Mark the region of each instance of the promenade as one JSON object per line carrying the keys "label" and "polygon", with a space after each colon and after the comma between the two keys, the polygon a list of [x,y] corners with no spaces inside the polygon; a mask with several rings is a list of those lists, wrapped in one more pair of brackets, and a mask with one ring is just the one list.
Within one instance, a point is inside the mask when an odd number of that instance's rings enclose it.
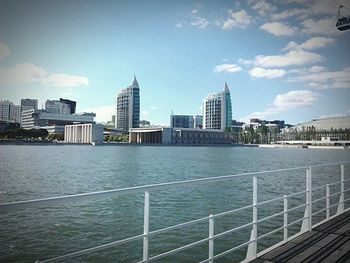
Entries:
{"label": "promenade", "polygon": [[297,263],[302,262],[309,263],[320,262],[327,262],[331,263],[336,262],[350,262],[350,211],[348,211],[314,228],[310,231],[269,252],[253,261],[255,263],[268,263],[293,262]]}

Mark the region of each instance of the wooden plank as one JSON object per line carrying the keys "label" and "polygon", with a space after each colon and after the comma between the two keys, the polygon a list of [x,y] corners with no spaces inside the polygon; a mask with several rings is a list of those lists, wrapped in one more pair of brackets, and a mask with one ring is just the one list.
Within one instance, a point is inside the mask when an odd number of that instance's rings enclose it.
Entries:
{"label": "wooden plank", "polygon": [[275,262],[281,262],[277,260],[281,259],[279,258],[285,257],[292,254],[298,252],[301,248],[302,250],[303,246],[298,244],[293,244],[295,243],[288,242],[280,247],[262,256],[263,259],[268,260]]}

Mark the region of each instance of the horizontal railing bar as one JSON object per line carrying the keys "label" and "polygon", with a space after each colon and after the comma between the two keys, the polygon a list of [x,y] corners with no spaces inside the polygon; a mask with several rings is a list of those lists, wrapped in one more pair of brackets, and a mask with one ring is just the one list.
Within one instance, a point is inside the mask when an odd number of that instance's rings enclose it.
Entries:
{"label": "horizontal railing bar", "polygon": [[[38,199],[15,202],[0,204],[0,211],[4,211],[12,209],[22,209],[31,206],[50,205],[54,205],[64,203],[68,200],[69,201],[87,200],[119,196],[131,194],[140,193],[147,191],[157,191],[173,187],[177,187],[196,184],[209,183],[231,179],[239,177],[256,176],[267,174],[304,169],[311,166],[301,166],[299,167],[289,168],[283,169],[279,169],[267,171],[253,172],[244,173],[233,175],[229,175],[197,179],[187,180],[174,182],[164,183],[142,186],[137,186],[128,188],[116,189],[100,191],[85,193],[70,195]],[[350,162],[350,161],[343,161],[339,162],[326,164],[312,165],[311,167],[340,164]]]}
{"label": "horizontal railing bar", "polygon": [[[30,200],[7,203],[0,204],[0,211],[5,211],[13,209],[21,209],[29,207],[38,206],[54,205],[61,204],[66,202],[86,200],[93,200],[103,198],[113,197],[126,195],[153,191],[158,191],[174,187],[180,187],[200,184],[204,184],[227,180],[240,177],[256,176],[260,176],[266,174],[298,170],[304,169],[310,166],[301,166],[299,167],[272,170],[268,171],[252,172],[238,174],[196,179],[173,182],[131,187],[127,188],[106,190],[100,191],[77,194]],[[338,162],[338,164],[348,162],[350,161],[345,161],[343,162]],[[327,165],[332,165],[337,163],[331,163]]]}
{"label": "horizontal railing bar", "polygon": [[[312,191],[316,191],[322,189],[324,189],[328,186],[326,185],[321,185],[323,186],[314,187],[313,186]],[[338,184],[341,182],[339,181],[340,182],[335,182]],[[327,185],[330,186],[330,184]]]}
{"label": "horizontal railing bar", "polygon": [[251,241],[248,241],[237,246],[227,250],[218,254],[214,256],[214,259],[216,259],[220,257],[224,256],[237,250],[248,245],[253,242],[255,241],[253,240],[249,240]]}
{"label": "horizontal railing bar", "polygon": [[283,211],[281,212],[279,212],[275,214],[262,218],[258,220],[257,219],[257,223],[260,223],[270,219],[278,216],[281,215],[285,214],[285,212]]}
{"label": "horizontal railing bar", "polygon": [[148,261],[148,262],[152,261],[168,256],[177,252],[179,252],[185,250],[203,243],[209,241],[210,238],[206,238],[201,240],[200,240],[183,246],[157,255],[149,258]]}
{"label": "horizontal railing bar", "polygon": [[305,202],[304,204],[298,205],[300,206],[293,207],[287,210],[288,212],[293,211],[306,206]]}
{"label": "horizontal railing bar", "polygon": [[262,235],[256,238],[258,239],[255,240],[258,240],[266,237],[276,232],[283,230],[283,229],[287,227],[283,226],[281,227],[280,227],[269,232]]}
{"label": "horizontal railing bar", "polygon": [[302,194],[304,194],[308,191],[304,190],[302,191],[290,194],[286,196],[287,198],[290,197]]}
{"label": "horizontal railing bar", "polygon": [[213,218],[217,218],[227,215],[238,212],[242,210],[249,209],[247,208],[252,208],[253,206],[254,205],[249,205],[247,206],[235,209],[228,211],[223,212],[216,214],[213,215]]}
{"label": "horizontal railing bar", "polygon": [[330,197],[341,194],[342,192],[343,191],[340,191],[333,193],[328,196]]}
{"label": "horizontal railing bar", "polygon": [[317,211],[311,214],[314,215],[318,214],[327,210],[329,208],[324,208],[322,209]]}
{"label": "horizontal railing bar", "polygon": [[326,186],[329,185],[327,186],[332,186],[346,182],[350,181],[350,179],[347,179],[343,181],[339,181],[331,183],[324,185],[318,187],[312,188],[312,191],[317,190],[324,188],[328,187]]}
{"label": "horizontal railing bar", "polygon": [[182,223],[175,225],[171,226],[156,230],[150,232],[149,235],[156,235],[165,232],[175,229],[188,226],[193,224],[209,220],[209,216],[208,216],[206,217],[205,217],[189,221],[188,222]]}
{"label": "horizontal railing bar", "polygon": [[331,165],[335,165],[345,163],[349,163],[350,161],[342,161],[340,162],[329,163],[323,164],[309,165],[312,167],[318,167]]}
{"label": "horizontal railing bar", "polygon": [[274,202],[281,200],[283,200],[284,197],[282,196],[283,197],[279,197],[268,200],[258,203],[257,202],[257,206],[264,205],[269,203]]}
{"label": "horizontal railing bar", "polygon": [[83,255],[89,253],[99,251],[108,248],[116,246],[143,238],[145,235],[143,234],[141,235],[139,235],[128,238],[125,239],[112,242],[102,245],[91,248],[86,249],[71,253],[53,258],[45,260],[39,261],[41,260],[35,262],[41,263],[44,263],[55,262],[72,258]]}
{"label": "horizontal railing bar", "polygon": [[287,227],[291,226],[301,221],[303,221],[303,220],[308,218],[308,216],[304,217],[303,217],[292,222],[287,224]]}
{"label": "horizontal railing bar", "polygon": [[319,198],[312,201],[312,203],[315,203],[326,199],[328,197],[326,196]]}
{"label": "horizontal railing bar", "polygon": [[238,227],[225,231],[218,234],[214,235],[214,239],[219,238],[228,234],[239,230],[252,225],[255,223],[251,222],[249,223],[248,223],[244,225],[242,225]]}
{"label": "horizontal railing bar", "polygon": [[329,208],[332,208],[339,205],[340,204],[345,203],[345,202],[350,200],[350,198],[346,198],[348,199],[344,199],[344,201],[338,202],[334,204],[329,206]]}

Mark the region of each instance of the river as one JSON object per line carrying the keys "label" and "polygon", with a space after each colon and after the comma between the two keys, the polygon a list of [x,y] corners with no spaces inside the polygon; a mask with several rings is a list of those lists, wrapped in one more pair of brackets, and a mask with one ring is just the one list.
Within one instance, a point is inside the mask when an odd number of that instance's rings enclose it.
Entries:
{"label": "river", "polygon": [[[238,147],[189,147],[113,146],[45,145],[0,145],[0,203],[4,203],[25,200],[127,187],[258,171],[279,169],[350,160],[350,150],[326,150]],[[138,194],[95,201],[24,209],[0,214],[0,262],[34,262],[121,239],[143,233],[143,195]],[[240,177],[226,182],[170,189],[150,194],[151,205],[150,228],[154,230],[250,204],[252,199],[251,189],[252,185],[251,178]],[[260,201],[305,189],[305,169],[276,174],[259,178],[258,197]],[[208,222],[150,237],[150,254],[154,255],[195,241],[208,236]],[[82,256],[65,262],[136,262],[142,260],[142,240]],[[155,262],[197,262],[207,258],[207,243],[196,247]],[[215,221],[215,232],[219,233],[228,229],[251,221],[251,209],[247,212],[231,215]],[[244,229],[235,234],[231,234],[215,241],[215,252],[219,253],[241,242],[246,242],[251,229]],[[331,169],[321,168],[313,170],[313,185],[328,183],[330,172],[335,176],[339,176],[339,166]],[[243,249],[214,262],[235,262],[243,259],[246,249]],[[260,208],[258,216],[281,210],[284,202]],[[261,229],[262,233],[283,221],[283,216],[262,224]],[[304,196],[291,200],[291,204],[301,202]],[[266,244],[280,238],[277,232]],[[291,228],[291,234],[299,230],[300,225]],[[350,165],[345,165],[346,176],[349,176]],[[302,216],[303,211],[296,211],[294,217]],[[263,243],[258,249],[265,248]]]}

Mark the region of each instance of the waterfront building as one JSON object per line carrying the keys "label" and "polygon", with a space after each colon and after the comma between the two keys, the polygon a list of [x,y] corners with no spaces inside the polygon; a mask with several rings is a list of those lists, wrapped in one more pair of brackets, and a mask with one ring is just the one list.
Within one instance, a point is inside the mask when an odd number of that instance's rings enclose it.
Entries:
{"label": "waterfront building", "polygon": [[225,81],[225,86],[224,91],[218,93],[212,94],[207,95],[203,100],[202,106],[203,108],[203,129],[218,130],[225,131],[223,130],[231,129],[232,125],[232,108],[230,95],[230,91],[226,82]]}
{"label": "waterfront building", "polygon": [[350,129],[350,116],[340,116],[338,117],[332,117],[319,119],[315,119],[311,121],[299,124],[287,129],[285,129],[285,132],[291,132],[296,131],[300,132],[311,131],[322,131],[343,130]]}
{"label": "waterfront building", "polygon": [[75,114],[76,112],[76,101],[74,101],[66,99],[60,98],[60,102],[65,104],[68,105],[69,105],[70,109],[70,114]]}
{"label": "waterfront building", "polygon": [[127,131],[131,128],[135,128],[139,127],[140,115],[140,94],[139,85],[137,81],[135,75],[132,85],[129,86],[121,90],[118,94],[116,98],[116,102],[115,129]]}
{"label": "waterfront building", "polygon": [[11,123],[20,123],[21,119],[21,106],[13,104],[11,101],[5,100],[1,100],[0,103],[0,121],[3,121]]}
{"label": "waterfront building", "polygon": [[65,142],[70,143],[87,143],[85,144],[94,143],[92,144],[98,143],[102,143],[103,141],[103,125],[99,124],[96,124],[90,123],[88,124],[80,124],[66,125],[64,129],[64,138]]}
{"label": "waterfront building", "polygon": [[45,103],[45,111],[49,113],[58,114],[71,114],[71,105],[57,100],[47,100]]}
{"label": "waterfront building", "polygon": [[156,127],[151,128],[133,128],[129,130],[129,143],[152,144],[162,144],[185,145],[196,145],[219,144],[230,144],[231,142],[228,134],[224,133],[223,131],[217,130],[193,129],[186,128]]}
{"label": "waterfront building", "polygon": [[202,129],[203,127],[203,116],[201,115],[195,115],[194,117],[193,115],[194,121],[194,128],[197,129]]}
{"label": "waterfront building", "polygon": [[37,99],[33,99],[25,98],[26,99],[21,99],[21,104],[22,110],[33,109],[37,110],[38,108],[38,101]]}
{"label": "waterfront building", "polygon": [[71,124],[76,123],[94,123],[94,117],[96,117],[96,113],[87,113],[65,114],[60,114],[48,112],[44,110],[37,110],[31,109],[22,112],[21,128],[28,129],[38,128],[50,126],[62,126]]}
{"label": "waterfront building", "polygon": [[150,127],[150,121],[145,120],[141,120],[140,123],[139,127]]}

